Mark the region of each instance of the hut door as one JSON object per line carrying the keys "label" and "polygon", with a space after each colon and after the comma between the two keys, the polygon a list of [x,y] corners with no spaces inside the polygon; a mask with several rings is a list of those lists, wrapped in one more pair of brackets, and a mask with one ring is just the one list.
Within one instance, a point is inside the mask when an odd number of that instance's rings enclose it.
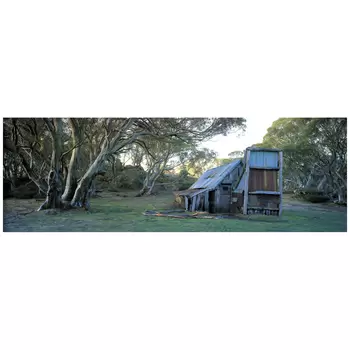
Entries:
{"label": "hut door", "polygon": [[213,191],[209,191],[209,213],[215,213],[215,190]]}
{"label": "hut door", "polygon": [[231,186],[229,183],[228,185],[224,185],[220,187],[220,212],[228,213],[230,211],[231,193]]}

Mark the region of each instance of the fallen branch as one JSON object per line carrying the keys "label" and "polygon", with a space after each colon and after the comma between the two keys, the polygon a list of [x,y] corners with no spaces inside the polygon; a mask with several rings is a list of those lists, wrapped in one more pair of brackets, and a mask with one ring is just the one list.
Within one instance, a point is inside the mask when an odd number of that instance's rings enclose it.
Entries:
{"label": "fallen branch", "polygon": [[143,214],[143,215],[148,216],[167,217],[185,219],[185,218],[210,219],[217,219],[221,218],[221,217],[206,215],[201,216],[199,212],[196,212],[192,214],[188,214],[180,215],[170,214],[169,211],[162,212],[152,211],[145,211]]}

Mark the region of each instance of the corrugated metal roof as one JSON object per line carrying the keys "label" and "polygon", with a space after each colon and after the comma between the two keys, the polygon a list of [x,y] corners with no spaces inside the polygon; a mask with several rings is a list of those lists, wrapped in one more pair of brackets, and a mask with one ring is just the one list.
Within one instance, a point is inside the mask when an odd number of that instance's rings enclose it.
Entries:
{"label": "corrugated metal roof", "polygon": [[279,153],[275,151],[265,151],[251,149],[249,163],[251,167],[256,167],[265,168],[263,167],[272,168],[277,168],[278,166]]}
{"label": "corrugated metal roof", "polygon": [[222,180],[241,163],[241,160],[236,160],[234,162],[214,168],[207,171],[189,188],[192,189],[197,189],[204,188],[209,190],[214,188],[219,185]]}

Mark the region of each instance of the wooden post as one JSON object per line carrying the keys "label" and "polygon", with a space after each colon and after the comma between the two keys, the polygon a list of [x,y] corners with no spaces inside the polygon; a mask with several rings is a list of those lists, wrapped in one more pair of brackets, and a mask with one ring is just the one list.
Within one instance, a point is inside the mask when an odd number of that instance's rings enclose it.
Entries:
{"label": "wooden post", "polygon": [[201,198],[201,197],[200,193],[198,196],[197,194],[196,208],[197,212],[199,210]]}
{"label": "wooden post", "polygon": [[209,213],[209,191],[206,191],[205,194],[205,198],[204,211],[208,211]]}
{"label": "wooden post", "polygon": [[248,196],[249,178],[249,174],[250,168],[249,164],[250,156],[250,150],[247,150],[246,164],[245,175],[245,182],[244,193],[243,212],[244,215],[247,215],[248,200]]}
{"label": "wooden post", "polygon": [[280,193],[279,216],[281,216],[282,212],[282,201],[283,183],[282,171],[283,167],[283,153],[281,150],[279,153],[279,189]]}
{"label": "wooden post", "polygon": [[221,200],[220,202],[221,198],[220,189],[218,186],[215,191],[215,212],[221,212]]}
{"label": "wooden post", "polygon": [[191,211],[194,212],[195,210],[196,201],[197,197],[195,196],[191,198],[193,199],[192,200]]}
{"label": "wooden post", "polygon": [[187,212],[188,208],[188,199],[186,195],[184,196],[185,200],[185,209]]}

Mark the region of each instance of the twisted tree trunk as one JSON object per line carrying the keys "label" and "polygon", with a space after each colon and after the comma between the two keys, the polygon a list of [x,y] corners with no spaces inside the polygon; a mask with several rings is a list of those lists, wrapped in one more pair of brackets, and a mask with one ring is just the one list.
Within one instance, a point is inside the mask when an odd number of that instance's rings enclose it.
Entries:
{"label": "twisted tree trunk", "polygon": [[[73,206],[83,207],[86,209],[90,208],[89,200],[92,194],[94,181],[97,175],[105,173],[105,164],[109,156],[116,154],[126,146],[134,142],[138,138],[144,135],[144,132],[136,133],[125,139],[125,133],[133,123],[133,119],[127,119],[122,121],[115,136],[110,138],[111,128],[111,120],[107,120],[106,127],[107,125],[106,132],[100,152],[83,176],[79,181],[73,197],[70,203]],[[90,160],[92,160],[92,153],[90,153],[91,157]]]}
{"label": "twisted tree trunk", "polygon": [[61,182],[59,174],[56,169],[52,169],[49,173],[48,178],[48,187],[47,196],[45,202],[39,207],[38,211],[45,209],[57,209],[61,208],[61,193],[62,189],[61,186]]}
{"label": "twisted tree trunk", "polygon": [[324,174],[322,179],[317,186],[317,190],[321,192],[325,192],[325,188],[327,184],[327,176],[325,175]]}
{"label": "twisted tree trunk", "polygon": [[62,196],[62,200],[66,202],[70,202],[73,198],[75,192],[78,185],[78,176],[79,164],[80,146],[82,142],[83,132],[82,127],[77,119],[70,118],[69,123],[72,129],[72,133],[73,143],[75,148],[73,149],[68,169],[66,180],[65,188],[64,192]]}
{"label": "twisted tree trunk", "polygon": [[57,118],[52,120],[45,120],[51,135],[53,147],[51,162],[51,169],[48,176],[48,188],[46,200],[40,207],[38,211],[45,209],[54,209],[61,208],[62,182],[62,178],[60,174],[60,160],[63,146],[62,141],[62,122],[61,118]]}
{"label": "twisted tree trunk", "polygon": [[144,182],[143,187],[140,191],[138,195],[139,196],[147,195],[151,195],[153,192],[154,187],[157,180],[161,175],[163,171],[161,170],[160,170],[150,175],[152,176],[146,177],[146,178]]}
{"label": "twisted tree trunk", "polygon": [[159,161],[154,164],[152,168],[148,170],[146,177],[144,181],[142,189],[140,191],[137,196],[150,195],[152,194],[154,186],[156,181],[162,173],[164,168],[164,166],[162,166],[161,161]]}
{"label": "twisted tree trunk", "polygon": [[104,168],[105,160],[107,155],[105,152],[101,152],[96,159],[83,176],[80,180],[78,184],[73,197],[70,204],[74,207],[83,207],[87,209],[90,207],[89,200],[92,194],[92,185],[94,180],[96,176],[104,172]]}

